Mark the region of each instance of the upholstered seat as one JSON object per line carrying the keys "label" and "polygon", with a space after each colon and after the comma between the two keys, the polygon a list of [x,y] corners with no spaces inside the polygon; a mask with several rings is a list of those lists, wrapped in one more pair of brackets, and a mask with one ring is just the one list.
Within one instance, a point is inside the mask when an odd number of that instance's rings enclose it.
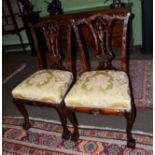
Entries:
{"label": "upholstered seat", "polygon": [[118,109],[124,109],[128,111],[130,111],[131,107],[131,99],[130,94],[128,77],[126,73],[121,71],[114,71],[110,70],[112,71],[96,71],[86,72],[82,74],[80,78],[75,84],[69,92],[66,97],[65,100],[66,105],[70,107],[87,107],[97,108]]}
{"label": "upholstered seat", "polygon": [[[81,112],[85,113],[94,114],[120,115],[125,117],[127,121],[126,131],[127,135],[127,147],[134,148],[136,143],[133,137],[131,132],[136,116],[136,111],[132,94],[132,90],[130,88],[130,84],[128,72],[128,55],[127,49],[130,37],[127,36],[128,33],[129,21],[131,14],[129,13],[125,13],[121,15],[95,14],[91,16],[80,19],[70,21],[73,27],[81,58],[81,63],[83,68],[83,72],[79,79],[68,92],[65,98],[66,111],[65,112],[69,119],[73,125],[74,129],[71,140],[76,141],[79,139],[80,134],[78,128],[78,122],[76,117],[75,112]],[[115,56],[115,48],[112,48],[113,43],[112,38],[115,34],[115,29],[117,24],[120,24],[122,31],[122,36],[121,49],[121,61],[120,66],[115,66],[114,60]],[[82,29],[87,27],[92,36],[94,40],[95,50],[92,50],[91,44],[89,44],[87,36],[83,33]],[[93,51],[95,51],[95,55],[98,65],[93,67]]]}
{"label": "upholstered seat", "polygon": [[40,70],[36,72],[27,78],[16,87],[13,89],[12,94],[14,98],[37,101],[41,102],[45,102],[53,104],[60,104],[65,94],[69,87],[72,82],[73,78],[72,73],[71,73],[67,71],[56,70],[48,69],[43,69],[45,70]]}
{"label": "upholstered seat", "polygon": [[[27,130],[31,128],[31,124],[29,120],[29,115],[25,105],[36,105],[42,107],[50,107],[55,109],[60,119],[63,128],[62,137],[65,139],[69,139],[71,134],[67,127],[67,117],[65,113],[64,98],[67,92],[73,83],[73,67],[71,47],[71,23],[67,22],[53,20],[53,18],[49,18],[48,20],[43,20],[34,24],[28,24],[31,32],[35,50],[36,54],[36,59],[38,63],[39,70],[34,73],[24,80],[19,84],[12,90],[13,102],[24,117],[23,129]],[[42,43],[46,46],[43,51],[42,51],[40,46]],[[66,42],[62,41],[64,36],[67,40]],[[40,42],[40,35],[43,39],[43,42]],[[40,31],[39,36],[38,35],[38,30]],[[63,32],[65,28],[65,34]],[[66,47],[65,51],[63,47]],[[66,66],[62,65],[66,63]]]}

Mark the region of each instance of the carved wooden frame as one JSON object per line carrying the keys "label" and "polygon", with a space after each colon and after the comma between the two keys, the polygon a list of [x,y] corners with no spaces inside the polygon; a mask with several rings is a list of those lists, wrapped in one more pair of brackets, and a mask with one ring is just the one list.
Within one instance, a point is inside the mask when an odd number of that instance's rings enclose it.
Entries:
{"label": "carved wooden frame", "polygon": [[[127,46],[129,41],[127,35],[128,31],[128,27],[130,19],[131,13],[127,13],[127,15],[108,15],[96,14],[87,18],[83,18],[78,20],[71,19],[70,21],[72,25],[81,55],[81,62],[83,66],[83,70],[85,71],[89,71],[90,70],[86,57],[84,48],[80,37],[79,28],[81,26],[86,25],[90,28],[90,32],[91,32],[94,39],[95,44],[96,48],[96,58],[98,59],[99,63],[98,68],[97,66],[96,70],[116,70],[116,68],[112,65],[112,61],[114,58],[114,54],[113,54],[110,41],[111,41],[112,25],[116,20],[119,20],[123,22],[122,46],[121,68],[121,70],[127,73],[128,74],[128,56],[127,52],[128,48]],[[74,130],[71,138],[73,141],[77,141],[79,137],[78,127],[78,123],[75,114],[75,112],[81,112],[93,114],[120,115],[125,117],[127,121],[127,126],[126,130],[127,134],[127,146],[133,148],[135,147],[135,141],[132,136],[131,131],[133,125],[136,117],[136,109],[133,100],[133,96],[132,98],[132,106],[131,111],[128,111],[120,109],[121,110],[107,109],[96,108],[86,107],[88,108],[82,107],[68,107],[66,110],[66,115],[67,113],[69,119],[72,123],[74,127]]]}
{"label": "carved wooden frame", "polygon": [[[62,37],[60,33],[61,27],[65,26],[67,30],[67,51],[68,57],[67,61],[68,65],[68,69],[69,71],[73,72],[72,63],[71,44],[71,27],[69,23],[59,21],[55,21],[51,19],[47,20],[45,20],[40,22],[36,24],[29,24],[30,30],[31,30],[35,48],[38,64],[39,69],[44,69],[48,68],[55,69],[63,70],[67,70],[63,65],[62,63],[62,59],[60,51],[58,44],[59,39]],[[23,127],[26,131],[27,130],[31,127],[31,125],[29,121],[29,116],[27,111],[24,105],[26,104],[30,105],[45,106],[55,108],[59,116],[63,129],[62,138],[66,139],[70,138],[70,133],[67,127],[67,118],[65,114],[64,113],[64,101],[57,105],[57,104],[48,103],[35,101],[31,100],[26,100],[15,98],[13,96],[13,102],[16,106],[19,111],[20,111],[24,118],[24,122]],[[47,63],[46,59],[46,55],[40,51],[39,45],[37,37],[37,29],[42,29],[46,40],[47,46],[48,63]]]}

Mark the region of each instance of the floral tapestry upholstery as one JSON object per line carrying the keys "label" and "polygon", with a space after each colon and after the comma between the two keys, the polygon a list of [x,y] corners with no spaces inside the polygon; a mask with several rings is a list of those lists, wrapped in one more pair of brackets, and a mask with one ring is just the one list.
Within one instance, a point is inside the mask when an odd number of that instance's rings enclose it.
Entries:
{"label": "floral tapestry upholstery", "polygon": [[82,75],[77,82],[76,82],[67,95],[65,99],[66,106],[71,107],[87,107],[98,108],[119,109],[124,109],[128,111],[130,111],[131,107],[131,101],[128,77],[126,73],[121,71],[115,71],[109,70],[111,71],[96,71],[86,72],[82,74]]}
{"label": "floral tapestry upholstery", "polygon": [[12,94],[14,98],[16,98],[28,100],[32,100],[37,101],[50,103],[55,104],[60,104],[60,103],[64,97],[64,96],[73,80],[73,76],[71,72],[58,70],[47,69],[45,70],[41,70],[36,72],[22,82],[16,87],[13,89]]}

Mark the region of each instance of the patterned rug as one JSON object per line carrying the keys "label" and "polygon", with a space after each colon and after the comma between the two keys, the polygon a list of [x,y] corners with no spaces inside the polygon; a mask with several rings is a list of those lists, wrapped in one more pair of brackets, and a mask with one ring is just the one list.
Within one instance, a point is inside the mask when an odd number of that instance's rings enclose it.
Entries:
{"label": "patterned rug", "polygon": [[134,60],[130,61],[129,71],[130,73],[132,86],[133,88],[133,94],[136,107],[141,108],[153,108],[153,61],[151,60]]}
{"label": "patterned rug", "polygon": [[[129,63],[129,72],[131,79],[131,81],[133,89],[133,93],[135,104],[137,108],[153,108],[153,61],[151,60],[131,60]],[[82,72],[82,67],[80,61],[77,61],[77,78]],[[114,63],[114,65],[119,67],[120,65],[120,61],[116,60]],[[94,68],[97,66],[97,62],[95,61],[93,61],[92,64],[92,68]]]}
{"label": "patterned rug", "polygon": [[[33,155],[71,155],[69,154],[76,155],[81,155],[79,154],[86,155],[90,154],[97,155],[153,155],[152,145],[153,147],[153,140],[152,135],[140,132],[133,132],[133,135],[136,140],[136,149],[130,149],[126,147],[126,135],[124,131],[105,128],[100,129],[93,127],[80,127],[80,140],[75,143],[69,140],[61,140],[61,134],[62,130],[61,125],[57,122],[50,121],[31,118],[32,127],[29,131],[25,131],[21,128],[22,122],[23,124],[23,119],[19,118],[12,118],[6,117],[8,118],[3,118],[3,125],[2,150],[4,155]],[[71,131],[73,129],[70,127]]]}

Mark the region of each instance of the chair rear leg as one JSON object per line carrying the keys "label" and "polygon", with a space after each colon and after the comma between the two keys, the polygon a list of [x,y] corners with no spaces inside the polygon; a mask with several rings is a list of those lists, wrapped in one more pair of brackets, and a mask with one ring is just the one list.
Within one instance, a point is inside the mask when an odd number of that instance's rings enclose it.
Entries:
{"label": "chair rear leg", "polygon": [[136,117],[136,112],[134,109],[134,111],[126,113],[125,112],[125,116],[127,121],[127,126],[126,130],[127,134],[127,147],[131,148],[135,148],[136,142],[134,138],[133,139],[131,131]]}
{"label": "chair rear leg", "polygon": [[61,108],[56,108],[57,111],[62,125],[63,129],[63,131],[62,138],[67,139],[69,139],[71,135],[71,134],[67,127],[67,117],[65,113],[63,108],[59,107]]}
{"label": "chair rear leg", "polygon": [[29,116],[27,111],[24,105],[25,104],[19,103],[18,103],[14,101],[14,103],[19,111],[20,111],[24,118],[24,120],[23,129],[27,130],[32,127],[31,126],[31,125],[29,121]]}
{"label": "chair rear leg", "polygon": [[78,123],[75,112],[73,110],[69,109],[68,110],[67,108],[66,113],[68,117],[68,118],[72,124],[74,128],[73,135],[72,133],[71,140],[76,142],[77,140],[78,142],[79,136]]}

